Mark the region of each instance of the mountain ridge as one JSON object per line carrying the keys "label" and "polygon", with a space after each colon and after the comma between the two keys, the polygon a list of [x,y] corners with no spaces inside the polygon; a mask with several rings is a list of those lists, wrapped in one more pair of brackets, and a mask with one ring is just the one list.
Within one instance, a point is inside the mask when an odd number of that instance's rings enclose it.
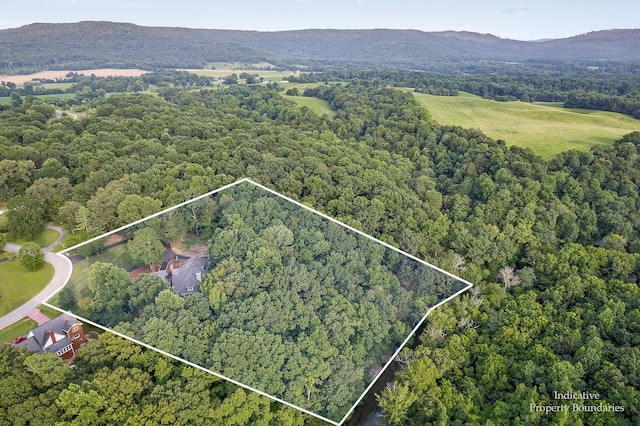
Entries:
{"label": "mountain ridge", "polygon": [[210,62],[270,62],[280,66],[295,64],[310,66],[379,66],[431,70],[449,66],[455,72],[457,65],[483,61],[557,62],[596,61],[640,63],[640,29],[616,29],[596,31],[564,38],[538,41],[522,41],[466,31],[449,31],[427,32],[416,30],[377,29],[353,30],[317,29],[274,31],[227,30],[175,27],[141,26],[129,23],[102,21],[82,21],[75,23],[33,23],[17,28],[0,30],[0,70],[75,68],[86,66],[142,67],[149,69],[168,67],[201,67]]}

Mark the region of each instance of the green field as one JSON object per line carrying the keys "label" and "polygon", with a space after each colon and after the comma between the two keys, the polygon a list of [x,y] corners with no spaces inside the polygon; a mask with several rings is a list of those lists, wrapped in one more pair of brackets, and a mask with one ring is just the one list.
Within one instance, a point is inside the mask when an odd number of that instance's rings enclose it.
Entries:
{"label": "green field", "polygon": [[199,75],[214,77],[224,77],[233,74],[239,75],[244,72],[248,74],[257,74],[265,79],[278,82],[284,77],[285,77],[291,74],[286,71],[273,71],[259,70],[237,69],[228,69],[230,68],[220,69],[217,68],[213,70],[209,69],[198,70],[194,69],[187,69],[186,71]]}
{"label": "green field", "polygon": [[0,299],[0,316],[5,315],[26,302],[41,291],[49,282],[53,276],[54,271],[53,266],[48,263],[40,270],[34,272],[28,271],[17,261],[10,262],[7,261],[0,263],[0,291],[3,295]]}
{"label": "green field", "polygon": [[276,66],[268,62],[263,61],[255,63],[233,62],[210,62],[203,68],[207,69],[226,70],[236,70],[248,68],[252,67],[259,68],[272,68]]}
{"label": "green field", "polygon": [[60,89],[64,90],[69,88],[73,86],[75,83],[69,82],[65,82],[67,83],[44,83],[41,85],[45,88],[50,89]]}
{"label": "green field", "polygon": [[[74,264],[71,277],[66,285],[73,291],[76,301],[91,295],[88,287],[86,283],[92,265],[97,262],[101,262],[112,263],[122,268],[127,269],[134,267],[136,263],[129,255],[127,251],[126,244],[122,244],[107,250],[102,253],[84,259]],[[48,303],[57,306],[58,300],[57,293]],[[75,311],[77,307],[74,307],[70,310]]]}
{"label": "green field", "polygon": [[558,103],[499,102],[485,99],[461,91],[459,96],[451,97],[414,93],[415,98],[428,109],[431,115],[437,122],[447,125],[457,125],[468,128],[478,128],[491,138],[504,140],[508,144],[530,148],[543,158],[548,159],[563,151],[571,149],[585,151],[594,146],[612,146],[615,140],[628,133],[640,130],[640,121],[624,115],[610,112],[564,108]]}
{"label": "green field", "polygon": [[53,243],[61,235],[56,231],[52,229],[45,228],[42,232],[33,238],[25,238],[23,237],[14,239],[9,236],[8,241],[9,242],[21,245],[28,241],[32,241],[38,244],[41,248],[47,247]]}
{"label": "green field", "polygon": [[[48,99],[52,98],[67,99],[72,98],[76,95],[74,94],[49,94],[45,95],[34,95],[34,97],[41,99]],[[11,99],[10,97],[0,97],[0,105],[6,104],[5,105],[10,103]]]}
{"label": "green field", "polygon": [[0,331],[0,343],[5,342],[12,342],[16,338],[20,336],[25,335],[31,330],[38,326],[37,322],[28,318],[24,318],[6,327]]}
{"label": "green field", "polygon": [[294,96],[290,96],[284,95],[284,97],[297,103],[300,107],[305,106],[307,107],[318,115],[326,114],[330,117],[333,117],[335,115],[335,111],[331,109],[330,105],[325,101],[321,99],[313,97]]}

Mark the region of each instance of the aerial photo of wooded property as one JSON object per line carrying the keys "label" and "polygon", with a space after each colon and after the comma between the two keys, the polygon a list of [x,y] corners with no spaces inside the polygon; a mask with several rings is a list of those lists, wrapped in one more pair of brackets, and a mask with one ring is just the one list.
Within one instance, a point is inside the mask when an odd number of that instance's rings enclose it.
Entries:
{"label": "aerial photo of wooded property", "polygon": [[69,251],[83,251],[88,257],[74,257],[74,269],[67,288],[48,302],[105,327],[125,335],[338,423],[411,333],[433,306],[469,288],[468,284],[268,192],[247,181],[237,185],[186,204]]}
{"label": "aerial photo of wooded property", "polygon": [[640,8],[622,0],[578,5],[546,1],[515,6],[508,1],[430,3],[401,0],[395,3],[276,0],[268,5],[250,0],[224,4],[193,0],[150,4],[137,0],[115,8],[99,0],[45,2],[8,0],[0,25],[0,425],[410,425],[639,425],[640,421],[640,31],[636,21]]}

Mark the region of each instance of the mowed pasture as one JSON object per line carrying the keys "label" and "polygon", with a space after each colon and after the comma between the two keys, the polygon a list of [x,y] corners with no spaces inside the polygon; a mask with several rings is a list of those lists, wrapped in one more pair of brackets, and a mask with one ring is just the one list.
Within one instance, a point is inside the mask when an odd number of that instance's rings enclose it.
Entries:
{"label": "mowed pasture", "polygon": [[551,103],[499,102],[485,99],[468,93],[460,92],[459,96],[437,96],[413,92],[415,99],[426,107],[435,121],[447,125],[457,125],[467,128],[477,128],[493,139],[502,139],[509,145],[528,147],[541,157],[549,159],[561,152],[572,149],[585,151],[594,146],[611,147],[615,141],[624,135],[633,131],[640,131],[640,121],[622,114],[600,111],[562,108],[561,104]]}
{"label": "mowed pasture", "polygon": [[322,116],[323,114],[327,114],[330,118],[335,115],[335,111],[331,107],[328,102],[318,98],[313,97],[295,96],[290,96],[284,95],[285,98],[293,101],[301,107],[306,107],[318,115]]}

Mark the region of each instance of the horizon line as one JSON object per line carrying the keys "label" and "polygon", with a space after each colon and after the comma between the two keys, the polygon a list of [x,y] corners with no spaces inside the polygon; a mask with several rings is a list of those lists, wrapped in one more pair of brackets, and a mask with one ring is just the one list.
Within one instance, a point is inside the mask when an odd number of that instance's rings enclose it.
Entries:
{"label": "horizon line", "polygon": [[264,30],[219,28],[192,27],[176,25],[149,25],[132,22],[122,21],[98,20],[81,20],[72,22],[33,22],[14,27],[8,27],[0,28],[0,31],[21,29],[33,25],[72,25],[84,23],[95,23],[124,24],[147,28],[185,29],[192,30],[231,31],[262,33],[296,32],[309,31],[411,31],[429,34],[454,33],[467,33],[495,37],[502,40],[507,40],[525,42],[541,42],[567,39],[593,33],[616,31],[631,31],[640,30],[640,27],[634,28],[607,28],[588,31],[562,37],[546,37],[531,39],[522,39],[505,37],[488,32],[481,32],[469,30],[438,30],[430,31],[411,28],[374,27],[368,28],[332,28],[328,27],[322,28],[319,27],[292,29]]}

